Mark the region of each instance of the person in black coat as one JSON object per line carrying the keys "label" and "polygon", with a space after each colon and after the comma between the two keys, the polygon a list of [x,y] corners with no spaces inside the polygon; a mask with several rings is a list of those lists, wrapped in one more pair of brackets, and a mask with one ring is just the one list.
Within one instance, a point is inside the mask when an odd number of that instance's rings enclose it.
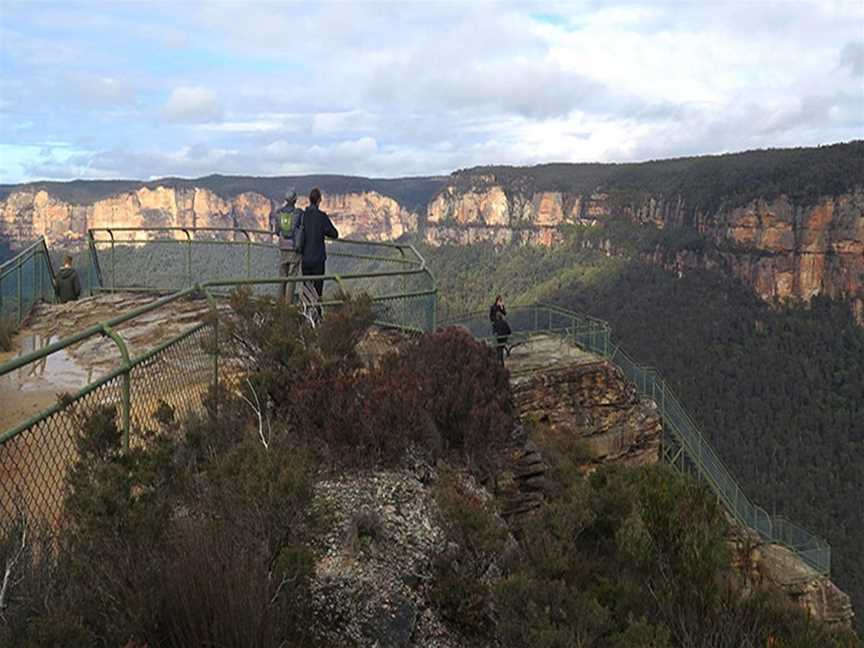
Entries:
{"label": "person in black coat", "polygon": [[[310,193],[309,197],[310,203],[303,215],[304,240],[303,245],[301,266],[303,275],[324,275],[326,271],[326,256],[325,238],[337,239],[339,235],[337,230],[326,213],[319,209],[322,196],[320,189],[315,186]],[[320,300],[323,293],[324,280],[314,280],[313,285]]]}
{"label": "person in black coat", "polygon": [[77,272],[73,267],[73,258],[70,256],[66,256],[62,267],[58,272],[54,282],[54,286],[56,294],[60,303],[65,303],[71,301],[75,301],[81,296],[81,287],[79,277]]}
{"label": "person in black coat", "polygon": [[505,350],[509,356],[509,350],[507,347],[508,338],[512,332],[510,327],[506,320],[506,309],[504,305],[502,296],[498,295],[494,303],[490,308],[489,314],[489,318],[492,323],[493,332],[497,337],[497,341],[496,350],[499,361],[503,364]]}

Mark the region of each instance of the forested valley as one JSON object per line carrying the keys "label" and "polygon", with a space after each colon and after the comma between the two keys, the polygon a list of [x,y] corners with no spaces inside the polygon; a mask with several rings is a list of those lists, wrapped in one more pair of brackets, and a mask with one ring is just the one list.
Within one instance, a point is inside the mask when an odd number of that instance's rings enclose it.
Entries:
{"label": "forested valley", "polygon": [[703,271],[687,272],[681,277],[634,259],[614,258],[583,248],[575,239],[549,249],[532,247],[496,247],[490,244],[420,248],[439,279],[443,320],[486,307],[501,293],[507,304],[550,302],[608,320],[615,338],[636,360],[659,368],[751,498],[770,512],[782,514],[828,540],[833,550],[832,579],[852,596],[860,632],[864,615],[864,469],[864,330],[853,323],[847,303],[816,297],[810,305],[769,305],[758,298],[750,289],[725,275]]}

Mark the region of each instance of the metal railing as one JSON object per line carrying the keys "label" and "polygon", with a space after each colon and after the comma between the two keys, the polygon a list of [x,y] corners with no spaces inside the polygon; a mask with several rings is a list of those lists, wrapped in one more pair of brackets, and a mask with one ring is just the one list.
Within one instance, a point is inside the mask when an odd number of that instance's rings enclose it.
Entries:
{"label": "metal railing", "polygon": [[[755,531],[766,541],[787,547],[820,574],[829,575],[831,566],[831,548],[825,540],[780,516],[771,515],[750,500],[683,406],[674,392],[656,369],[638,364],[619,346],[614,344],[608,323],[555,306],[541,304],[508,309],[508,319],[513,331],[511,341],[526,341],[540,334],[560,336],[604,358],[617,366],[638,391],[655,402],[663,422],[662,459],[679,469],[696,477],[707,484],[719,499],[728,513],[740,524]],[[466,328],[475,336],[493,346],[498,343],[486,313],[476,313],[448,323]]]}
{"label": "metal railing", "polygon": [[[0,378],[93,338],[109,338],[117,350],[116,363],[106,374],[29,419],[16,424],[0,436],[0,528],[7,528],[19,512],[56,523],[61,513],[66,471],[75,459],[75,438],[82,414],[99,405],[115,405],[126,445],[135,431],[152,427],[155,413],[163,403],[171,406],[179,416],[203,410],[208,388],[224,379],[226,368],[220,361],[216,319],[201,321],[155,347],[137,354],[124,335],[124,326],[180,300],[201,298],[203,308],[215,311],[217,299],[233,287],[248,286],[260,294],[275,294],[284,284],[319,279],[325,282],[324,308],[338,303],[337,291],[370,293],[379,325],[415,331],[432,331],[436,326],[437,288],[423,259],[411,246],[353,241],[330,245],[330,255],[348,271],[315,277],[257,278],[247,276],[258,271],[271,276],[278,260],[269,232],[249,230],[162,228],[91,230],[88,244],[97,287],[109,290],[139,289],[172,292],[168,296],[8,362],[0,368]],[[830,572],[830,547],[822,539],[751,503],[658,372],[638,364],[613,342],[607,322],[550,305],[511,308],[508,319],[515,339],[527,339],[540,333],[557,335],[615,363],[642,394],[655,400],[664,423],[663,459],[693,473],[711,487],[734,518],[767,540],[789,547],[822,574]],[[118,273],[120,241],[117,232],[176,235],[171,254],[182,259],[181,269],[144,276]],[[39,257],[51,269],[44,241],[39,241],[2,267],[5,273],[15,272],[18,297],[14,310],[23,316],[37,298],[48,298],[46,276],[18,269]],[[239,251],[243,264],[227,267],[234,277],[222,278],[220,269],[202,260],[200,245],[216,245],[230,256]],[[485,312],[453,322],[495,345],[496,340]],[[254,249],[269,250],[256,260]],[[130,243],[150,246],[150,239]],[[99,231],[111,233],[107,239],[100,239]]]}
{"label": "metal railing", "polygon": [[[203,228],[163,227],[123,228],[93,228],[88,231],[88,245],[102,288],[108,290],[153,290],[162,292],[187,288],[205,280],[247,279],[272,276],[279,263],[277,235],[268,230],[208,227]],[[327,241],[330,274],[378,273],[386,269],[426,269],[425,261],[413,246],[384,242],[339,239]]]}
{"label": "metal railing", "polygon": [[40,301],[54,301],[54,272],[44,238],[41,238],[26,247],[13,258],[0,265],[0,317],[15,324],[16,329],[29,313],[34,304]]}
{"label": "metal railing", "polygon": [[[220,353],[217,312],[221,299],[234,288],[245,287],[260,295],[280,294],[283,285],[319,279],[326,285],[320,307],[325,310],[340,304],[341,293],[369,293],[379,326],[415,332],[434,330],[437,301],[436,284],[422,257],[408,245],[347,241],[329,249],[332,258],[341,259],[345,274],[331,273],[317,277],[274,277],[278,257],[272,254],[265,259],[270,265],[255,266],[253,253],[248,253],[253,263],[234,272],[241,277],[222,279],[212,266],[198,263],[189,237],[180,249],[193,264],[186,268],[198,282],[191,286],[172,291],[176,284],[162,286],[151,280],[148,285],[130,286],[117,282],[117,244],[101,249],[94,235],[88,243],[98,290],[139,289],[170,293],[164,297],[0,365],[0,381],[14,372],[28,376],[55,355],[71,352],[80,345],[92,345],[108,339],[114,350],[111,366],[101,376],[61,397],[55,404],[0,434],[0,529],[7,530],[20,514],[56,526],[61,518],[67,471],[77,458],[75,440],[84,416],[100,405],[114,406],[125,446],[136,442],[137,433],[154,428],[157,412],[167,404],[180,417],[205,412],[209,389],[217,384],[233,384],[239,368]],[[173,307],[182,302],[198,314],[184,319],[192,324],[150,349],[136,348],[134,327],[148,321],[171,321]],[[225,250],[241,249],[243,258],[252,247],[243,233],[238,245],[233,240],[213,242]],[[242,277],[260,266],[264,278]],[[106,267],[112,266],[109,283],[106,287]],[[350,272],[371,265],[372,271]],[[191,275],[181,274],[185,282]]]}

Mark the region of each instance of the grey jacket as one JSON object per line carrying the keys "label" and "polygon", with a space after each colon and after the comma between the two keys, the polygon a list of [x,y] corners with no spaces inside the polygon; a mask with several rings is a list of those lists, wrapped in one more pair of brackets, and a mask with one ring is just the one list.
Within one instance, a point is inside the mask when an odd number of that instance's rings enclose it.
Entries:
{"label": "grey jacket", "polygon": [[[271,231],[279,235],[279,246],[280,250],[289,251],[294,251],[294,232],[298,224],[298,219],[302,211],[295,206],[291,207],[284,205],[280,208],[272,212],[270,218]],[[281,230],[281,214],[285,212],[290,213],[293,217],[292,221],[293,225],[290,234],[286,236]]]}

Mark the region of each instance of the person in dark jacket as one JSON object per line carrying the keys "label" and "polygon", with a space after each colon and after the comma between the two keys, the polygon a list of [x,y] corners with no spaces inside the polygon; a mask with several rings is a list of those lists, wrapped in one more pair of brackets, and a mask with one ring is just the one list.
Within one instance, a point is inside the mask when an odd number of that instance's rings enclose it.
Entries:
{"label": "person in dark jacket", "polygon": [[[304,240],[301,265],[303,275],[324,275],[326,271],[326,256],[325,238],[338,239],[338,232],[327,214],[319,209],[322,196],[320,189],[316,187],[310,193],[309,198],[310,204],[303,214]],[[324,280],[315,280],[313,283],[315,291],[320,299],[323,293]]]}
{"label": "person in dark jacket", "polygon": [[56,294],[60,302],[64,303],[77,300],[80,296],[81,292],[81,287],[79,278],[76,270],[72,267],[73,261],[72,256],[66,256],[62,267],[58,272],[54,281]]}
{"label": "person in dark jacket", "polygon": [[512,332],[510,327],[506,320],[506,309],[504,305],[502,296],[498,295],[494,303],[490,308],[489,314],[489,318],[492,324],[493,333],[497,336],[496,343],[496,349],[499,362],[503,365],[505,350],[509,356],[509,349],[507,345],[508,338]]}

